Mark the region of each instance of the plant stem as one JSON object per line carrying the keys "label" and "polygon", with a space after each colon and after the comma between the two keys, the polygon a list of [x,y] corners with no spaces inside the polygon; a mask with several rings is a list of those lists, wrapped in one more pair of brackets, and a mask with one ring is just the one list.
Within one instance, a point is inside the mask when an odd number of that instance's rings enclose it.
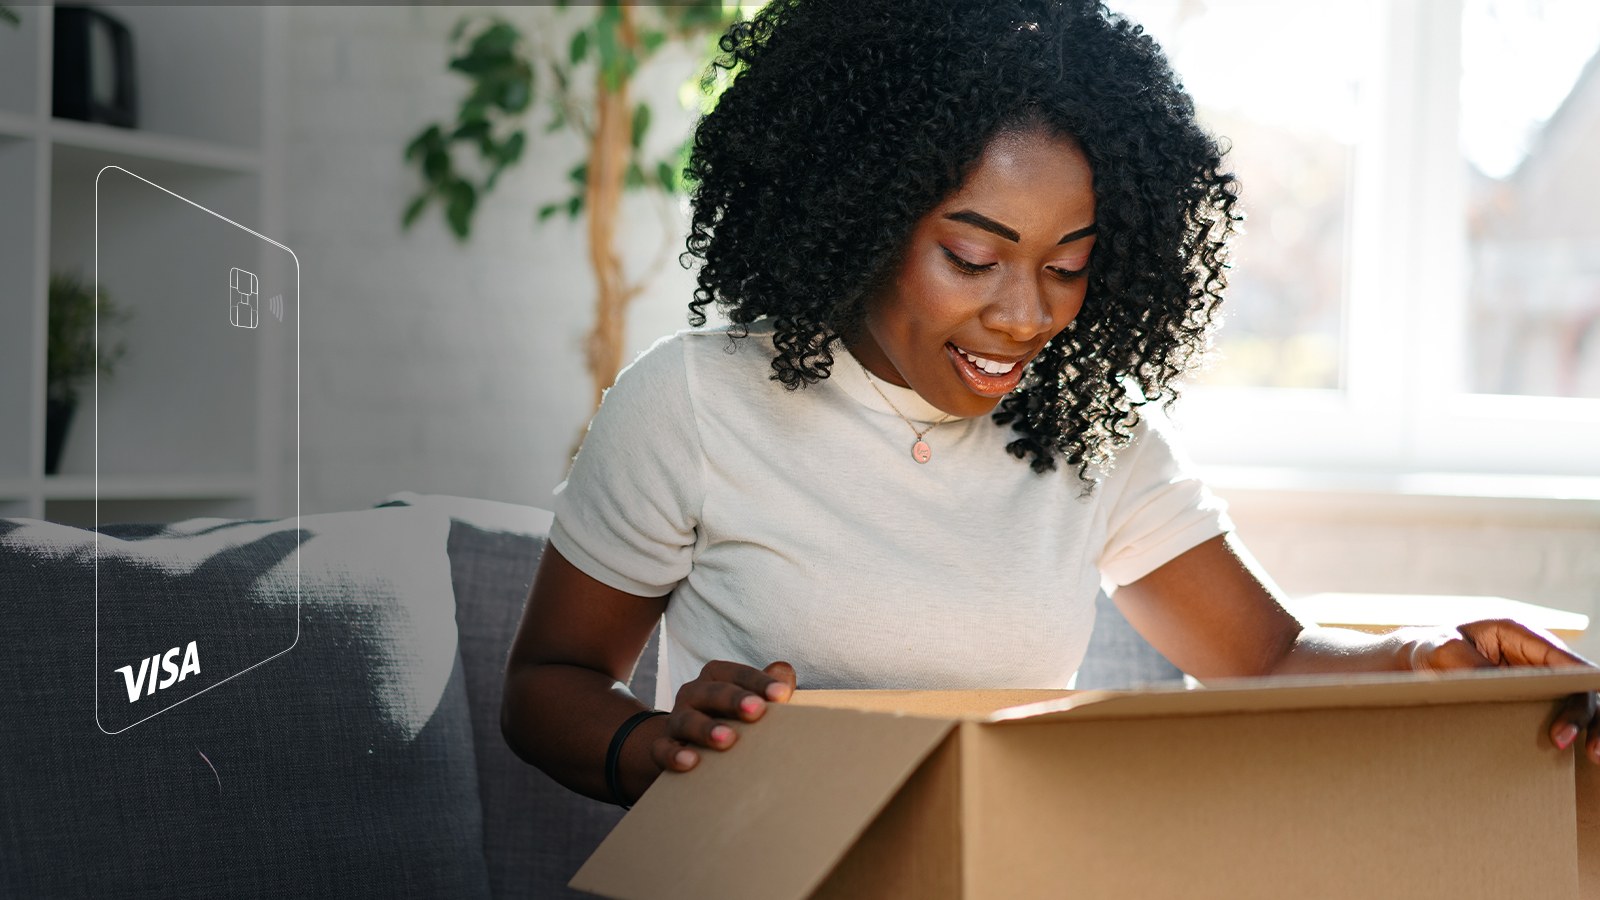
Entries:
{"label": "plant stem", "polygon": [[[640,287],[627,285],[615,241],[627,165],[631,151],[632,108],[629,99],[630,76],[625,72],[608,87],[604,65],[596,73],[596,111],[585,188],[589,255],[597,286],[596,320],[586,343],[586,360],[593,387],[593,408],[598,408],[603,391],[613,382],[621,363],[627,306]],[[625,3],[620,6],[619,40],[629,55],[636,53],[637,44],[632,7]]]}

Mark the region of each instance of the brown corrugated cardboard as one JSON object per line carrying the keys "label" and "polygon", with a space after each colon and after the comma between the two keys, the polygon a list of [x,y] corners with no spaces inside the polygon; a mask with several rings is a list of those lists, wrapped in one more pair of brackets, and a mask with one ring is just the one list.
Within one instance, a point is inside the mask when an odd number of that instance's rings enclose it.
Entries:
{"label": "brown corrugated cardboard", "polygon": [[1470,673],[1430,679],[1407,676],[1253,681],[1192,691],[1112,692],[800,692],[793,704],[775,706],[726,753],[709,753],[693,773],[662,776],[572,881],[574,887],[622,898],[866,897],[963,898],[1066,897],[1576,897],[1600,887],[1600,779],[1544,735],[1560,697],[1600,687],[1600,671]]}

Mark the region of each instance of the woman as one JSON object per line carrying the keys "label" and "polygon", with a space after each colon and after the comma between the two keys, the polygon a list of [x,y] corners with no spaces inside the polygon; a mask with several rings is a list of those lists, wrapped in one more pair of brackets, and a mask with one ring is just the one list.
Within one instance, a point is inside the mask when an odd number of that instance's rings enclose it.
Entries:
{"label": "woman", "polygon": [[[728,750],[737,734],[720,720],[754,721],[800,686],[871,688],[1066,687],[1087,646],[1097,585],[1109,581],[1127,618],[1174,663],[1200,679],[1281,673],[1586,664],[1544,636],[1500,620],[1380,637],[1304,626],[1286,613],[1219,508],[1172,448],[1150,401],[1166,400],[1203,345],[1225,282],[1225,248],[1235,221],[1235,184],[1156,45],[1137,28],[1091,3],[778,0],[721,42],[738,77],[696,132],[690,171],[696,185],[689,255],[700,263],[691,321],[715,303],[734,325],[665,338],[632,365],[608,394],[557,500],[555,521],[508,665],[503,723],[511,747],[568,787],[625,806],[665,770],[688,771],[706,750]],[[661,715],[621,687],[664,613]],[[1569,747],[1594,716],[1594,697],[1578,696],[1551,723],[1551,740]],[[1600,728],[1587,748],[1600,761]]]}

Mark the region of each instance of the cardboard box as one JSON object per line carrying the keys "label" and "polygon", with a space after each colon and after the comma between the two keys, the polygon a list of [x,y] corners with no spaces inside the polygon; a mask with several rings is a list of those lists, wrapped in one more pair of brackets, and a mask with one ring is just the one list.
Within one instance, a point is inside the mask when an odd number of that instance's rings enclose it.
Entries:
{"label": "cardboard box", "polygon": [[1587,615],[1495,596],[1344,593],[1319,593],[1285,601],[1285,608],[1298,619],[1327,627],[1345,628],[1370,633],[1384,633],[1405,626],[1436,626],[1441,622],[1465,622],[1493,619],[1510,619],[1531,627],[1548,631],[1571,646],[1580,642],[1591,621]]}
{"label": "cardboard box", "polygon": [[966,898],[1098,897],[1571,898],[1600,895],[1600,782],[1583,758],[1554,748],[1546,730],[1563,696],[1600,687],[1600,670],[1481,672],[1430,678],[1406,675],[1248,681],[1191,691],[1113,692],[803,692],[740,731],[739,743],[726,753],[709,752],[695,771],[660,778],[570,882],[579,889],[619,898],[760,898],[849,897]]}

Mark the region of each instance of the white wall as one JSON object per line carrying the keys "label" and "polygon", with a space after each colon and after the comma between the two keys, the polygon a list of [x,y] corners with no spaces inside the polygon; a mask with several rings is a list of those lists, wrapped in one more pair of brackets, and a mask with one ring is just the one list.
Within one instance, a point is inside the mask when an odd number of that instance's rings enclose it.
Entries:
{"label": "white wall", "polygon": [[[392,492],[415,489],[546,505],[589,410],[579,344],[590,322],[592,292],[579,227],[562,221],[534,227],[533,210],[565,195],[562,180],[581,150],[570,139],[540,139],[523,165],[479,213],[472,243],[458,247],[435,217],[403,236],[397,220],[419,177],[400,163],[402,146],[426,122],[452,115],[463,82],[445,72],[447,32],[460,13],[452,9],[306,7],[291,8],[287,241],[303,260],[304,508],[309,512],[366,506]],[[1277,581],[1292,594],[1329,591],[1495,594],[1600,614],[1600,514],[1594,504],[1392,499],[1224,488],[1245,539]],[[640,301],[629,327],[632,352],[682,325],[693,277],[670,264]],[[654,258],[662,236],[656,213],[646,201],[629,206],[628,259]],[[673,109],[681,72],[659,69],[639,79],[658,92],[657,113]],[[507,13],[525,26],[548,28],[561,14],[547,8]],[[1590,638],[1581,648],[1600,657],[1600,638]],[[660,139],[672,128],[668,116],[657,116]]]}
{"label": "white wall", "polygon": [[[421,177],[401,161],[406,142],[429,122],[452,120],[466,81],[446,71],[449,29],[465,11],[451,8],[299,6],[290,8],[286,239],[302,260],[303,508],[308,512],[361,507],[399,490],[448,493],[546,505],[587,415],[588,391],[580,344],[592,320],[593,287],[585,261],[582,224],[559,219],[535,225],[537,207],[566,197],[565,174],[583,155],[576,137],[532,131],[528,156],[479,208],[470,242],[459,246],[434,210],[408,234],[399,230],[400,215]],[[681,328],[694,280],[675,263],[683,235],[671,233],[668,264],[637,303],[629,328],[629,359],[660,335]],[[692,69],[682,57],[643,72],[638,81],[656,94],[654,134],[664,147],[688,128],[693,116],[677,106],[677,86]],[[663,247],[662,215],[653,201],[638,196],[626,206],[625,259],[640,268]],[[552,34],[566,18],[591,15],[589,9],[501,9],[529,34]]]}

